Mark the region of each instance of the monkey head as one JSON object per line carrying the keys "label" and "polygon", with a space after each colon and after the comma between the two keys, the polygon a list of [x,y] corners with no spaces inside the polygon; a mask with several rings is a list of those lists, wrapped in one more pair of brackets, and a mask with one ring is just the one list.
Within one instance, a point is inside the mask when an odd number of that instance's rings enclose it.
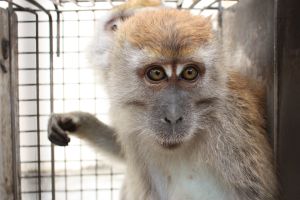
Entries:
{"label": "monkey head", "polygon": [[210,20],[201,16],[193,16],[188,12],[165,8],[158,8],[135,13],[122,22],[114,33],[109,47],[106,51],[106,67],[103,71],[108,93],[111,100],[111,106],[112,122],[120,127],[120,131],[128,136],[138,138],[142,135],[141,140],[147,140],[147,144],[159,145],[160,147],[168,149],[186,144],[204,130],[210,128],[206,125],[217,115],[217,110],[221,105],[218,100],[225,92],[225,73],[222,73],[222,68],[218,68],[220,55],[219,48],[216,44]]}

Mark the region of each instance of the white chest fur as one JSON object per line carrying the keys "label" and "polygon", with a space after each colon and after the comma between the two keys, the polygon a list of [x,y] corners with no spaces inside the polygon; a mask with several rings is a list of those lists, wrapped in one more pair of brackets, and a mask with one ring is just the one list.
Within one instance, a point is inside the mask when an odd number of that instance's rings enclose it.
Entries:
{"label": "white chest fur", "polygon": [[205,167],[196,167],[190,166],[184,162],[176,165],[168,165],[168,167],[157,167],[151,166],[149,170],[152,181],[152,188],[155,188],[156,191],[154,195],[154,199],[165,200],[234,200],[233,195],[224,185],[217,177],[212,171]]}

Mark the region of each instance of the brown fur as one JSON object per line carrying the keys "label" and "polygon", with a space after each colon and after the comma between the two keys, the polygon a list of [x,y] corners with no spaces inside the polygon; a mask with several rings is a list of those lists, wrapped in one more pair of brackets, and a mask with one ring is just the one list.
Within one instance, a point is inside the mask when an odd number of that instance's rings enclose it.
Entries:
{"label": "brown fur", "polygon": [[[222,141],[216,142],[215,137],[208,142],[212,149],[209,149],[210,154],[210,158],[214,156],[213,166],[217,166],[221,174],[243,199],[252,200],[274,200],[277,196],[276,192],[277,184],[273,164],[272,151],[268,142],[265,127],[264,90],[262,86],[235,72],[230,72],[227,84],[229,90],[229,94],[227,98],[227,113],[224,113],[225,119],[225,124],[223,124],[224,131],[220,136]],[[215,150],[217,146],[222,146],[222,149]],[[227,126],[231,126],[232,132]],[[220,132],[220,130],[213,130],[216,132]],[[226,120],[230,121],[227,125]],[[218,125],[217,129],[221,129]],[[224,146],[220,145],[222,142]]]}
{"label": "brown fur", "polygon": [[130,0],[125,3],[115,7],[113,10],[119,12],[119,11],[133,9],[145,7],[153,7],[162,5],[160,0]]}
{"label": "brown fur", "polygon": [[265,122],[264,118],[263,118],[265,114],[264,112],[265,104],[264,106],[265,98],[264,100],[265,95],[264,86],[259,82],[255,82],[255,80],[251,80],[247,77],[243,76],[236,72],[229,72],[228,88],[229,88],[234,97],[239,102],[238,106],[240,106],[241,110],[242,112],[243,110],[242,116],[248,119],[251,124],[255,124],[257,127],[261,127],[264,131],[265,128],[264,123]]}
{"label": "brown fur", "polygon": [[163,55],[166,57],[182,57],[193,52],[195,50],[200,46],[212,39],[211,22],[207,19],[200,16],[194,16],[186,11],[180,11],[173,9],[158,9],[160,10],[148,11],[139,13],[125,21],[120,31],[119,41],[129,41],[134,46],[139,48],[148,50],[156,55]]}

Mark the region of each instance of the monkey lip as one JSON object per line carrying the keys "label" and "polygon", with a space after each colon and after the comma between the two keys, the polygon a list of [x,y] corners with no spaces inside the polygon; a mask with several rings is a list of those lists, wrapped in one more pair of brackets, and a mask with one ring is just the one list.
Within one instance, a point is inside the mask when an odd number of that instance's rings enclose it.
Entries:
{"label": "monkey lip", "polygon": [[163,138],[165,139],[161,139],[158,141],[161,146],[166,149],[174,149],[179,147],[183,142],[183,140],[178,138],[176,139],[169,139]]}
{"label": "monkey lip", "polygon": [[164,148],[169,149],[174,149],[178,147],[183,143],[181,142],[162,142],[161,144]]}
{"label": "monkey lip", "polygon": [[162,148],[167,149],[175,149],[180,147],[181,146],[190,138],[191,134],[188,133],[190,132],[184,131],[177,131],[171,130],[173,131],[159,132],[159,134],[156,134],[155,140]]}

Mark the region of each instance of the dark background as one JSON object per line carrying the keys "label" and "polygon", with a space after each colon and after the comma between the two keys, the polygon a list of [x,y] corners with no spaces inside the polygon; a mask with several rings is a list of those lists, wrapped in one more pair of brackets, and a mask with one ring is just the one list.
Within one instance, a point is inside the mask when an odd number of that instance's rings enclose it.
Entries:
{"label": "dark background", "polygon": [[273,145],[281,188],[281,200],[300,200],[300,0],[240,0],[240,2],[231,8],[223,12],[222,16],[223,38],[223,42],[224,46],[232,50],[227,58],[227,62],[245,68],[244,73],[253,75],[266,83],[267,89],[267,106],[268,128],[270,136],[270,141]]}

